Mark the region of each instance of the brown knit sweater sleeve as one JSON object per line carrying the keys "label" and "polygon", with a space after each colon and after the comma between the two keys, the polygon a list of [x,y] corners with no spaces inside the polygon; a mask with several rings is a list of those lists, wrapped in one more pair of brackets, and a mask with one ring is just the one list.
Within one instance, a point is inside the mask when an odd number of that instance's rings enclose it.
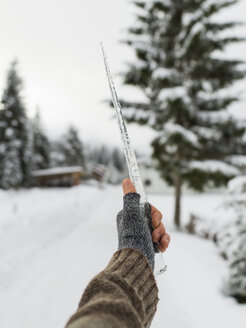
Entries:
{"label": "brown knit sweater sleeve", "polygon": [[107,267],[92,280],[87,287],[82,297],[77,310],[67,323],[66,328],[125,328],[138,328],[149,327],[156,311],[158,300],[158,291],[152,271],[145,256],[137,250],[127,248],[115,252]]}

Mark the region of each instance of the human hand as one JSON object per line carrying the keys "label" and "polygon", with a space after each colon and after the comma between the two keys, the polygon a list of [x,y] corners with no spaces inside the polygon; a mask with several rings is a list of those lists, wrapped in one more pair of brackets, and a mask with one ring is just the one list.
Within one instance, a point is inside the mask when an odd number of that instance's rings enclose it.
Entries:
{"label": "human hand", "polygon": [[[151,213],[153,230],[152,234],[152,238],[153,242],[157,242],[158,244],[158,250],[161,252],[165,252],[169,245],[170,241],[170,236],[166,231],[164,224],[162,222],[162,213],[154,206],[150,204],[151,206]],[[133,184],[130,179],[124,179],[122,183],[123,190],[124,194],[125,195],[129,193],[133,193],[137,192]]]}
{"label": "human hand", "polygon": [[153,207],[148,203],[145,204],[145,215],[147,220],[143,219],[140,204],[140,195],[136,192],[135,188],[130,179],[125,179],[122,184],[124,193],[123,202],[123,210],[120,211],[117,216],[118,245],[118,249],[131,248],[139,250],[147,259],[153,270],[155,265],[155,258],[154,254],[158,245],[160,251],[164,252],[169,243],[170,237],[166,232],[164,226],[161,222],[162,216],[160,212],[154,207]]}

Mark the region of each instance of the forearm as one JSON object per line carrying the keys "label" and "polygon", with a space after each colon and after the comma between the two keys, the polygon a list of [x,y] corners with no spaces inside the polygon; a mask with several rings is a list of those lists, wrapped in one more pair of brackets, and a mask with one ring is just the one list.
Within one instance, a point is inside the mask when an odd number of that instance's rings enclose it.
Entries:
{"label": "forearm", "polygon": [[140,251],[130,249],[122,249],[114,254],[106,269],[97,275],[90,283],[87,287],[82,297],[77,310],[67,324],[66,328],[82,328],[86,327],[114,328],[132,327],[136,328],[149,327],[155,313],[158,300],[158,291],[152,271],[147,260]]}

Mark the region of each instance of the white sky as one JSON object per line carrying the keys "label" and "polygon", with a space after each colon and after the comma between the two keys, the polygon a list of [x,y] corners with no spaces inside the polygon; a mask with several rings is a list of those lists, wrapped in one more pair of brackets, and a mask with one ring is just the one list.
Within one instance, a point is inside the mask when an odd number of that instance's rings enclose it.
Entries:
{"label": "white sky", "polygon": [[[124,38],[124,31],[134,21],[133,16],[134,9],[129,0],[96,0],[92,1],[74,0],[0,0],[0,90],[2,94],[7,68],[14,57],[19,59],[19,72],[25,83],[24,94],[29,116],[34,116],[36,105],[40,107],[41,113],[46,131],[53,137],[58,136],[65,131],[68,124],[74,124],[79,130],[84,141],[105,142],[120,146],[120,138],[116,121],[112,117],[113,111],[102,101],[110,97],[100,47],[100,41],[103,41],[107,50],[112,72],[116,75],[124,70],[124,63],[132,58],[132,51],[118,41]],[[129,130],[135,148],[148,149],[149,140],[153,134],[149,129],[130,125]],[[227,19],[237,19],[245,22],[246,2],[242,0],[240,4],[226,11],[223,16]],[[134,97],[138,95],[135,89],[121,86],[119,78],[115,78],[119,96]],[[234,46],[226,54],[246,60],[246,44]],[[238,115],[246,118],[246,98],[241,103],[236,105],[235,109]],[[236,33],[246,35],[246,27],[240,27]],[[245,80],[241,85],[241,90],[244,91],[246,84]]]}

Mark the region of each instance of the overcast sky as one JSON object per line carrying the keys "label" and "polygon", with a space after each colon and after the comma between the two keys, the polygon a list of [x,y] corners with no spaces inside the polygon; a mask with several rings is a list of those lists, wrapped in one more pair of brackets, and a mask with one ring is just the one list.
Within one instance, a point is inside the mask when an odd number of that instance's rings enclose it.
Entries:
{"label": "overcast sky", "polygon": [[[112,118],[113,112],[103,101],[109,97],[109,92],[100,47],[100,41],[104,42],[107,51],[113,74],[115,75],[124,70],[125,63],[131,59],[133,55],[130,49],[120,43],[119,40],[124,38],[126,28],[134,21],[133,16],[134,9],[129,0],[97,0],[91,1],[73,0],[0,0],[0,90],[2,94],[7,69],[14,58],[19,58],[19,72],[25,83],[23,93],[29,116],[33,116],[37,107],[39,105],[45,128],[50,136],[55,137],[63,133],[69,124],[74,124],[79,130],[84,141],[105,142],[120,146],[120,138],[116,121]],[[135,148],[146,149],[153,134],[150,130],[130,125],[129,130]],[[244,0],[239,4],[228,10],[220,17],[224,19],[237,19],[245,22],[246,4]],[[227,55],[246,60],[246,45],[238,45],[227,50]],[[133,89],[123,87],[120,83],[120,79],[116,77],[116,85],[120,96],[136,97],[138,93]],[[246,99],[235,106],[234,111],[242,117],[246,117]],[[245,27],[240,27],[236,33],[246,35]],[[245,81],[240,84],[241,90],[245,90],[246,85]]]}

